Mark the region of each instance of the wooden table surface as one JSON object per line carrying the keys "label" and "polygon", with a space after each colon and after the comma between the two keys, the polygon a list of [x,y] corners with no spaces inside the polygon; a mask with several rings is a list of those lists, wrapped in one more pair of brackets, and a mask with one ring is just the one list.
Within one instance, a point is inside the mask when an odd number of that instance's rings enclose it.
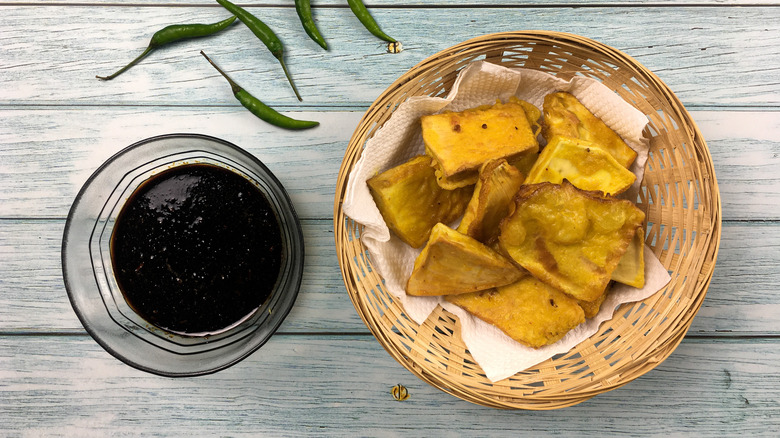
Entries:
{"label": "wooden table surface", "polygon": [[[0,0],[0,436],[211,435],[298,436],[302,435],[365,436],[606,435],[777,436],[780,425],[780,84],[780,2],[769,0],[664,0],[623,2],[542,0],[521,3],[508,0],[473,0],[463,4],[441,0],[377,0],[367,3],[382,28],[403,42],[403,53],[387,54],[385,44],[366,32],[342,0],[314,0],[314,15],[331,48],[326,53],[304,35],[291,0],[242,3],[274,29],[286,45],[288,66],[305,100],[296,101],[276,61],[246,28],[237,24],[218,36],[164,47],[115,80],[101,83],[94,75],[111,73],[142,51],[154,31],[174,22],[214,22],[229,15],[212,1]],[[424,384],[393,360],[364,327],[346,294],[335,255],[332,216],[336,178],[347,143],[363,112],[391,82],[421,60],[460,41],[492,32],[532,29],[560,31],[583,35],[622,50],[656,73],[675,91],[698,124],[711,150],[722,196],[724,224],[719,259],[707,297],[687,336],[671,357],[640,379],[568,409],[540,412],[494,410],[470,404]],[[260,158],[286,186],[302,221],[307,253],[302,287],[293,311],[270,342],[241,363],[212,375],[177,379],[154,376],[129,367],[108,354],[85,332],[68,301],[61,270],[60,251],[65,218],[80,187],[104,160],[129,144],[151,136],[178,132],[207,134],[233,142]],[[197,52],[204,49],[242,85],[270,105],[294,117],[321,121],[321,127],[303,133],[280,130],[260,121],[237,104],[224,81]],[[404,402],[395,401],[389,391],[400,382],[412,396]]]}

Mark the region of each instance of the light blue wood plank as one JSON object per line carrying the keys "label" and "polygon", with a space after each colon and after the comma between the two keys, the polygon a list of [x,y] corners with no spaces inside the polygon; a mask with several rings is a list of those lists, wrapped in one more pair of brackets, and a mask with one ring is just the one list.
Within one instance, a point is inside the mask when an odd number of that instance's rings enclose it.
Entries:
{"label": "light blue wood plank", "polygon": [[[776,293],[780,280],[780,223],[732,223],[724,225],[721,249],[714,276],[706,298],[688,334],[695,336],[780,336],[780,296]],[[0,220],[0,333],[84,333],[67,299],[60,267],[60,245],[64,221]],[[368,333],[347,295],[336,259],[331,221],[304,220],[303,226],[306,249],[305,271],[300,293],[293,310],[280,329],[286,333],[325,333],[329,332]]]}
{"label": "light blue wood plank", "polygon": [[[776,174],[780,151],[780,11],[777,0],[666,0],[617,3],[541,0],[532,4],[503,0],[475,0],[457,10],[441,0],[366,0],[381,26],[404,41],[406,51],[399,55],[385,54],[383,44],[367,34],[341,0],[313,0],[317,20],[334,50],[324,53],[302,33],[290,0],[270,0],[251,7],[279,33],[289,50],[288,62],[306,101],[295,101],[274,60],[252,36],[238,25],[217,38],[181,44],[155,54],[119,80],[102,85],[93,76],[118,67],[145,46],[152,31],[173,22],[212,21],[224,12],[213,2],[139,0],[127,5],[112,1],[0,0],[0,239],[0,436],[210,435],[449,436],[586,436],[623,435],[662,436],[775,436],[780,427],[780,370],[778,352],[780,261],[780,183]],[[719,260],[709,293],[686,338],[674,354],[655,370],[622,388],[571,408],[555,412],[504,412],[473,406],[424,384],[390,358],[360,322],[344,291],[334,254],[331,216],[336,173],[347,141],[363,110],[388,84],[420,60],[459,41],[489,32],[533,28],[577,32],[624,50],[661,76],[687,105],[693,111],[712,152],[724,204],[725,223]],[[196,379],[165,379],[138,372],[113,359],[83,332],[66,299],[60,272],[59,247],[65,213],[82,182],[102,161],[123,146],[150,135],[177,131],[203,131],[241,144],[272,167],[290,191],[303,222],[308,254],[302,292],[280,335],[235,368]],[[323,128],[301,135],[274,130],[253,119],[236,105],[225,84],[196,53],[203,47],[241,83],[269,103],[294,115],[323,120]],[[401,404],[388,393],[396,382],[406,384],[413,398]]]}
{"label": "light blue wood plank", "polygon": [[722,200],[723,217],[727,220],[780,219],[780,175],[777,171],[780,166],[780,111],[755,112],[751,111],[717,112],[707,111],[693,111],[692,115],[703,134],[711,154]]}
{"label": "light blue wood plank", "polygon": [[218,137],[231,142],[255,155],[278,177],[288,192],[300,217],[307,218],[331,218],[337,175],[348,141],[363,113],[357,112],[285,112],[293,117],[320,121],[322,126],[306,131],[289,131],[274,127],[257,118],[240,106],[224,108],[126,107],[114,108],[28,108],[0,111],[0,179],[0,217],[66,217],[74,198],[87,178],[106,160],[121,149],[146,138],[173,133],[196,133]]}
{"label": "light blue wood plank", "polygon": [[[610,7],[651,5],[680,6],[684,5],[709,6],[738,6],[777,5],[777,0],[634,0],[621,2],[593,1],[577,5],[578,8],[587,7]],[[527,8],[541,5],[552,6],[571,7],[574,3],[570,0],[536,0],[532,2],[518,2],[514,0],[471,0],[463,3],[459,7],[482,6],[498,6],[506,8]],[[363,3],[370,9],[379,9],[391,7],[410,6],[421,8],[442,7],[454,7],[453,2],[446,0],[370,0]],[[37,6],[44,5],[64,5],[71,6],[78,5],[85,6],[101,5],[117,6],[116,0],[98,0],[84,1],[62,0],[29,0],[23,3]],[[174,0],[161,1],[153,0],[134,0],[129,6],[141,5],[172,6],[196,6],[213,5],[212,1]],[[346,0],[311,0],[311,6],[314,11],[321,8],[347,8]],[[282,8],[293,8],[293,3],[288,0],[264,0],[261,5]],[[238,5],[249,7],[259,4],[259,2],[235,1]],[[0,0],[0,5],[17,5],[21,2],[14,0]]]}
{"label": "light blue wood plank", "polygon": [[[730,8],[726,7],[533,8],[525,9],[488,8],[451,10],[440,8],[383,8],[373,11],[379,23],[404,43],[405,51],[397,55],[387,54],[383,43],[366,32],[347,8],[328,8],[318,11],[318,20],[333,49],[326,53],[305,35],[292,8],[250,8],[275,29],[287,47],[287,63],[304,98],[303,105],[296,102],[275,59],[249,31],[239,24],[212,38],[185,42],[155,53],[130,71],[108,83],[99,82],[94,75],[111,73],[137,55],[147,44],[152,33],[166,25],[181,22],[211,22],[226,15],[216,7],[76,7],[64,6],[4,6],[0,32],[0,58],[4,62],[0,84],[5,91],[0,98],[2,104],[158,104],[194,105],[235,103],[224,82],[198,54],[201,49],[209,53],[243,86],[271,104],[304,108],[308,105],[366,105],[403,73],[425,58],[466,39],[494,32],[528,29],[543,29],[581,34],[627,52],[665,80],[687,105],[771,106],[780,104],[780,43],[780,8],[771,7]],[[642,32],[636,32],[636,23],[641,23]]]}
{"label": "light blue wood plank", "polygon": [[703,304],[692,325],[688,334],[699,335],[711,335],[715,334],[744,335],[753,332],[759,336],[774,335],[780,327],[780,299],[776,299],[778,287],[780,283],[780,231],[778,222],[766,223],[727,223],[723,227],[721,245],[712,281]]}
{"label": "light blue wood plank", "polygon": [[[625,386],[564,410],[543,412],[503,411],[473,405],[426,385],[400,366],[370,337],[275,336],[263,348],[236,366],[213,375],[188,379],[159,378],[129,368],[107,354],[87,337],[0,337],[0,430],[5,435],[21,432],[30,435],[100,436],[110,434],[192,436],[216,435],[289,436],[314,435],[347,436],[504,436],[509,435],[601,437],[610,434],[638,436],[771,436],[780,426],[780,373],[777,341],[746,340],[733,342],[684,341],[672,356],[654,370]],[[389,393],[398,382],[408,387],[410,399],[397,403]]]}
{"label": "light blue wood plank", "polygon": [[[60,251],[64,221],[16,221],[0,220],[0,332],[7,333],[85,333],[68,300],[62,276]],[[293,309],[281,327],[283,332],[368,332],[348,298],[336,259],[331,221],[304,220],[302,224],[306,251],[304,271],[300,292]]]}
{"label": "light blue wood plank", "polygon": [[[173,132],[195,132],[219,137],[243,147],[267,164],[287,188],[298,212],[304,218],[326,219],[332,217],[336,180],[347,144],[362,115],[361,111],[293,112],[294,117],[315,119],[323,122],[319,128],[302,132],[291,132],[273,128],[238,106],[224,108],[130,107],[103,108],[55,107],[13,107],[0,108],[0,188],[0,217],[35,217],[64,218],[81,185],[102,162],[124,147],[144,138]],[[737,111],[693,111],[692,116],[699,126],[710,149],[722,197],[724,218],[731,220],[780,220],[780,177],[776,171],[780,166],[780,111]]]}

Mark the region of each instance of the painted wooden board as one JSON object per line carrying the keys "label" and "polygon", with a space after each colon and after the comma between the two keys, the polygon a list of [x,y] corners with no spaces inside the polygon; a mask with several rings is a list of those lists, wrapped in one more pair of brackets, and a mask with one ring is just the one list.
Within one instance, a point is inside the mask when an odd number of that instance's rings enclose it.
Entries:
{"label": "painted wooden board", "polygon": [[[713,280],[704,303],[689,332],[689,336],[780,336],[780,296],[776,293],[780,278],[780,223],[740,223],[732,222],[725,225],[720,253]],[[64,222],[60,220],[29,221],[0,220],[0,330],[0,334],[84,333],[67,299],[60,266],[60,246]],[[340,273],[333,243],[332,222],[305,220],[303,226],[306,249],[305,271],[301,290],[296,305],[280,329],[285,333],[368,333],[348,297]]]}
{"label": "painted wooden board", "polygon": [[[607,7],[626,6],[631,4],[635,6],[663,4],[667,6],[682,6],[686,5],[705,6],[737,6],[772,5],[777,4],[776,0],[636,0],[629,3],[617,4],[606,1],[590,1],[576,7]],[[371,10],[412,6],[417,8],[448,7],[454,7],[451,1],[445,0],[368,0],[363,3]],[[527,8],[541,5],[550,6],[571,7],[571,0],[536,0],[532,2],[519,2],[512,0],[471,0],[461,7],[485,6],[498,6],[506,8]],[[116,0],[95,0],[87,1],[59,0],[27,0],[24,4],[39,5],[117,5]],[[323,8],[348,8],[346,0],[311,0],[310,4],[313,11]],[[167,6],[198,6],[209,5],[211,1],[175,0],[168,0],[163,3]],[[287,0],[264,0],[261,5],[280,8],[293,8],[293,4]],[[164,2],[155,0],[134,0],[131,5],[160,5]],[[17,5],[21,2],[13,0],[0,0],[0,5]],[[236,4],[247,7],[254,6],[257,2],[235,1]]]}
{"label": "painted wooden board", "polygon": [[690,106],[776,106],[780,101],[780,43],[780,7],[633,7],[573,8],[569,7],[509,8],[479,8],[477,14],[465,9],[396,7],[374,9],[374,17],[404,43],[405,51],[396,55],[386,53],[385,44],[365,31],[348,8],[325,8],[317,12],[332,49],[326,52],[305,36],[293,7],[251,7],[285,42],[288,66],[305,100],[297,103],[276,60],[245,27],[237,25],[212,38],[186,42],[159,51],[128,72],[110,82],[99,82],[94,76],[113,72],[144,50],[153,32],[169,24],[184,22],[213,22],[227,15],[215,6],[179,7],[108,6],[98,8],[87,4],[54,6],[5,6],[0,24],[0,58],[4,63],[0,75],[0,104],[163,105],[222,105],[235,103],[225,83],[197,52],[204,49],[248,90],[273,105],[305,110],[312,105],[364,106],[373,101],[394,80],[423,59],[464,40],[494,32],[528,29],[541,29],[581,34],[624,51],[655,72]]}
{"label": "painted wooden board", "polygon": [[0,144],[0,188],[0,217],[66,217],[74,198],[87,178],[106,160],[125,147],[146,138],[173,133],[195,133],[219,137],[245,149],[259,159],[278,177],[289,193],[298,214],[304,218],[332,218],[334,194],[338,172],[348,141],[363,114],[358,112],[316,112],[286,113],[292,117],[321,121],[321,126],[305,132],[289,131],[274,127],[257,118],[240,106],[223,108],[129,107],[89,108],[72,107],[50,108],[14,108],[0,111]]}
{"label": "painted wooden board", "polygon": [[[87,337],[0,337],[0,434],[86,436],[158,434],[176,436],[244,435],[263,436],[329,435],[334,436],[504,436],[515,433],[525,436],[568,436],[599,437],[609,434],[665,436],[687,434],[698,436],[769,436],[780,427],[780,376],[776,372],[780,349],[777,340],[684,341],[665,363],[629,384],[564,410],[537,412],[496,410],[472,405],[423,383],[395,362],[370,336],[305,336],[277,335],[251,357],[233,367],[213,375],[186,379],[161,378],[137,371],[117,361]],[[407,387],[411,397],[403,402],[394,401],[389,390],[399,382]]]}
{"label": "painted wooden board", "polygon": [[726,222],[723,228],[721,246],[712,281],[703,304],[692,324],[688,335],[711,335],[715,334],[736,335],[746,335],[751,332],[761,336],[767,335],[772,336],[780,329],[780,300],[775,301],[780,283],[780,231],[777,222],[756,223]]}
{"label": "painted wooden board", "polygon": [[[64,222],[60,220],[16,221],[0,220],[0,335],[10,333],[85,333],[68,300],[62,276],[60,252]],[[304,220],[302,224],[306,249],[304,272],[301,289],[293,309],[280,329],[285,332],[354,332],[367,333],[368,331],[355,311],[347,295],[336,258],[331,221]]]}
{"label": "painted wooden board", "polygon": [[[151,136],[179,132],[199,133],[220,137],[246,149],[268,165],[286,187],[299,214],[305,218],[332,218],[334,192],[339,169],[349,140],[362,115],[359,111],[294,112],[291,116],[319,120],[322,124],[316,129],[303,132],[290,132],[275,128],[256,118],[239,106],[195,108],[161,107],[32,107],[0,107],[0,188],[0,218],[40,217],[64,219],[81,186],[100,164],[125,146]],[[780,131],[780,111],[693,111],[692,115],[702,131],[712,155],[722,197],[724,217],[728,220],[780,220]]]}
{"label": "painted wooden board", "polygon": [[[325,53],[304,35],[290,0],[244,2],[280,35],[288,51],[287,62],[305,101],[295,100],[274,57],[240,24],[213,38],[182,43],[157,52],[117,80],[103,83],[93,77],[113,71],[142,50],[155,30],[175,22],[212,22],[227,15],[214,1],[137,1],[0,0],[0,405],[0,436],[212,435],[285,436],[506,436],[510,434],[545,436],[653,435],[658,436],[776,436],[780,426],[779,334],[780,324],[780,179],[780,11],[777,0],[667,0],[614,3],[603,2],[475,0],[463,5],[441,0],[366,0],[379,24],[405,44],[401,55],[387,54],[383,43],[367,33],[341,0],[313,0],[315,16],[332,49]],[[628,53],[660,76],[691,111],[710,147],[723,201],[724,225],[720,254],[708,295],[686,338],[668,360],[635,382],[571,408],[552,412],[497,411],[472,405],[424,384],[393,360],[362,324],[344,290],[333,247],[332,216],[335,180],[346,145],[365,108],[395,79],[421,60],[460,41],[489,32],[542,28],[585,35]],[[218,136],[242,146],[265,162],[287,186],[303,223],[307,254],[302,290],[292,312],[268,344],[239,365],[213,375],[190,379],[161,378],[137,371],[114,359],[85,334],[67,301],[61,274],[59,250],[65,215],[82,183],[104,160],[123,147],[145,137],[173,132],[197,132]],[[197,53],[203,48],[241,84],[269,104],[293,116],[321,120],[322,127],[304,134],[277,130],[252,117],[236,104],[226,84]],[[405,402],[393,401],[389,389],[398,382],[408,386],[412,398]]]}

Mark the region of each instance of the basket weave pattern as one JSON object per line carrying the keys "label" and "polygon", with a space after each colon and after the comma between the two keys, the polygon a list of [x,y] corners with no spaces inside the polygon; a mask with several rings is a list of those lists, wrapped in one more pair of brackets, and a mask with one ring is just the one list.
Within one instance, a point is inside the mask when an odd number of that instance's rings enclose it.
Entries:
{"label": "basket weave pattern", "polygon": [[[624,53],[586,38],[557,32],[528,31],[493,34],[466,41],[426,59],[393,83],[367,110],[350,141],[338,176],[334,214],[334,227],[337,252],[346,288],[360,317],[389,354],[421,379],[440,389],[468,401],[489,407],[542,410],[570,406],[625,384],[654,368],[671,354],[683,338],[703,300],[714,269],[721,234],[721,210],[719,194],[709,151],[696,125],[675,95],[651,72]],[[667,286],[646,300],[621,306],[610,321],[604,322],[597,333],[568,352],[499,382],[490,382],[468,352],[460,336],[458,318],[438,307],[421,326],[405,316],[403,308],[383,289],[381,277],[372,269],[371,258],[360,240],[361,226],[344,215],[341,205],[349,174],[361,155],[364,143],[384,124],[398,105],[414,95],[446,97],[461,68],[478,59],[513,68],[532,68],[566,79],[579,75],[597,79],[649,117],[645,135],[650,141],[650,152],[637,206],[646,212],[647,243],[673,277]]]}

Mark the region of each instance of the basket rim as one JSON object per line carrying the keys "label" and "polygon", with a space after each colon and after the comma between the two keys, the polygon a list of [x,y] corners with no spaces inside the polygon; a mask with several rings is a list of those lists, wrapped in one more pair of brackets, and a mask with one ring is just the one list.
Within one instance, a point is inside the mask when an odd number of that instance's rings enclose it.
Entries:
{"label": "basket rim", "polygon": [[[360,318],[380,344],[390,355],[420,379],[441,390],[464,400],[484,406],[506,409],[527,409],[538,410],[555,409],[575,405],[597,395],[620,387],[649,372],[662,362],[677,348],[687,332],[694,316],[700,308],[711,280],[720,246],[721,228],[721,201],[711,156],[704,139],[696,124],[675,94],[661,79],[630,56],[614,48],[580,35],[545,30],[526,30],[494,33],[469,39],[431,55],[408,70],[382,92],[363,115],[350,139],[339,171],[334,203],[334,236],[341,274],[349,296]],[[608,56],[610,62],[633,67],[630,71],[652,86],[680,119],[685,134],[698,153],[696,165],[708,179],[706,187],[712,202],[705,244],[711,259],[710,264],[698,263],[695,271],[697,281],[693,294],[695,298],[687,309],[690,316],[687,321],[675,328],[662,344],[653,348],[651,365],[635,371],[628,379],[617,377],[588,390],[567,397],[539,395],[525,396],[517,400],[508,400],[511,396],[503,397],[477,393],[447,380],[416,363],[410,355],[398,350],[396,345],[388,340],[381,321],[372,312],[361,293],[353,262],[359,254],[351,249],[347,243],[356,239],[365,254],[365,249],[357,236],[362,227],[344,214],[342,207],[347,177],[362,153],[365,142],[376,131],[370,132],[376,116],[388,111],[387,101],[394,92],[408,83],[442,58],[456,56],[460,51],[474,46],[495,44],[500,41],[540,42],[575,47],[585,46],[589,51]],[[364,262],[370,266],[369,256]],[[620,308],[612,318],[617,318]],[[439,312],[449,313],[438,307]],[[366,268],[357,267],[361,272]]]}

